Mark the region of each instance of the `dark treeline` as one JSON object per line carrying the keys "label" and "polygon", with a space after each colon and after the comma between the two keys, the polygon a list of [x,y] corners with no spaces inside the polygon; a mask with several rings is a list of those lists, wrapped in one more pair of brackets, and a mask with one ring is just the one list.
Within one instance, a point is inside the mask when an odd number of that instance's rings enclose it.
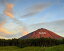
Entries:
{"label": "dark treeline", "polygon": [[60,40],[53,39],[49,38],[39,38],[35,39],[10,39],[6,40],[4,39],[0,39],[0,46],[16,46],[21,47],[34,46],[43,46],[41,47],[53,46],[57,45],[64,44],[64,39]]}

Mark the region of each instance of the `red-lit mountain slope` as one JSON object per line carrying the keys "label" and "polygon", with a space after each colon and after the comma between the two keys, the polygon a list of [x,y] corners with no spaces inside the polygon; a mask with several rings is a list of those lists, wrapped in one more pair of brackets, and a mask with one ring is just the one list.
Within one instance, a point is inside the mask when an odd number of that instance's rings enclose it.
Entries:
{"label": "red-lit mountain slope", "polygon": [[27,39],[32,38],[43,38],[41,37],[48,38],[56,39],[60,39],[64,38],[60,36],[53,32],[43,28],[39,29],[33,32],[26,35],[20,38],[26,39],[29,38]]}

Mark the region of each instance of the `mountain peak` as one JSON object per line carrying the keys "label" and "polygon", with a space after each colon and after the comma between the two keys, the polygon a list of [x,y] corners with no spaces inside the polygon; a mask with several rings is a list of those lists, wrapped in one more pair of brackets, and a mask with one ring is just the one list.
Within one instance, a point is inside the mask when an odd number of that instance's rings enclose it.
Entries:
{"label": "mountain peak", "polygon": [[56,39],[60,39],[64,38],[55,33],[51,31],[44,28],[41,28],[37,30],[26,35],[20,38],[26,39],[27,37],[28,39],[31,38],[43,38],[41,37],[48,38]]}

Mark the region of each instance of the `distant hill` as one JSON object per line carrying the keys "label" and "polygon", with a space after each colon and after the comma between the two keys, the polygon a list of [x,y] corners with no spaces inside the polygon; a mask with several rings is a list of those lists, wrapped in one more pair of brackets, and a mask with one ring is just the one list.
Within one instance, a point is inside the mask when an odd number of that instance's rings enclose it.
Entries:
{"label": "distant hill", "polygon": [[34,38],[32,39],[37,38],[43,38],[41,37],[48,38],[56,39],[60,39],[64,38],[59,35],[49,30],[42,28],[40,29],[39,29],[26,35],[20,38],[23,39],[27,39]]}

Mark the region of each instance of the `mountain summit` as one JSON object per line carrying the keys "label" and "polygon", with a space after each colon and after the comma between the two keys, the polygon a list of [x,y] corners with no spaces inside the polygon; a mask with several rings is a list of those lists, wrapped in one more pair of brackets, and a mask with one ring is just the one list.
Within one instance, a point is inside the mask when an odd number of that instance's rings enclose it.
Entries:
{"label": "mountain summit", "polygon": [[35,38],[43,38],[41,37],[48,38],[56,39],[60,39],[64,38],[59,35],[49,30],[42,28],[40,29],[39,29],[26,35],[20,38],[24,39]]}

